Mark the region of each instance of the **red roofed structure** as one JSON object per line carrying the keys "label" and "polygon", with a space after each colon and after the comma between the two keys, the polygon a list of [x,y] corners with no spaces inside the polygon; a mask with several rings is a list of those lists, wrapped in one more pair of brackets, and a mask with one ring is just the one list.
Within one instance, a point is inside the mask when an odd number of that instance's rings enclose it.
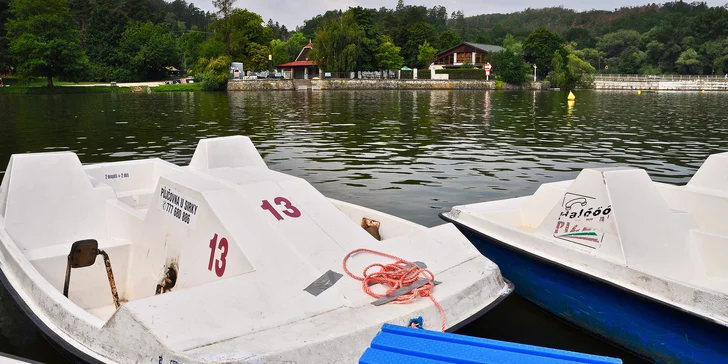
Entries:
{"label": "red roofed structure", "polygon": [[282,69],[287,78],[302,79],[309,79],[313,77],[319,77],[320,71],[315,62],[308,59],[308,55],[312,47],[312,43],[309,42],[301,51],[294,61],[277,65],[277,68]]}

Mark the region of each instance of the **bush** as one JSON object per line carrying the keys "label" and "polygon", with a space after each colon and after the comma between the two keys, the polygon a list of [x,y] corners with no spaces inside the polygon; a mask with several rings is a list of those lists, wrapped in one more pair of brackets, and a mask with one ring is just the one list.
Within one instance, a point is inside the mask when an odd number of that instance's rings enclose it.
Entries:
{"label": "bush", "polygon": [[203,90],[208,91],[214,91],[223,89],[223,87],[217,82],[214,71],[207,71],[199,75],[199,80]]}
{"label": "bush", "polygon": [[497,72],[498,79],[510,84],[521,85],[526,81],[526,77],[530,72],[530,67],[523,59],[520,55],[507,50],[502,51],[493,54],[493,69],[498,71]]}
{"label": "bush", "polygon": [[133,81],[133,76],[131,71],[127,69],[122,68],[118,68],[98,63],[92,63],[89,68],[89,76],[92,81],[101,82],[129,82]]}
{"label": "bush", "polygon": [[205,58],[201,58],[195,68],[196,77],[199,78],[202,85],[202,89],[208,91],[221,90],[225,90],[226,88],[229,77],[229,66],[231,62],[231,58],[228,55],[210,59]]}

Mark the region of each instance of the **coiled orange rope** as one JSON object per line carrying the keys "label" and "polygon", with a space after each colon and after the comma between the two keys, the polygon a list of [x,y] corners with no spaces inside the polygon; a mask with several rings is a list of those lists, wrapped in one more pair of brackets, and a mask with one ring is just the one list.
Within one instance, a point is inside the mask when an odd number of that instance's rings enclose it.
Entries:
{"label": "coiled orange rope", "polygon": [[[429,297],[439,310],[442,324],[441,330],[444,332],[446,327],[446,322],[444,310],[437,300],[432,295],[432,290],[434,286],[434,274],[427,269],[421,268],[414,263],[392,255],[368,249],[362,248],[348,253],[343,260],[343,269],[350,277],[362,282],[362,289],[369,295],[377,299],[384,297],[390,294],[400,288],[409,286],[420,278],[429,280],[426,284],[394,299],[392,302],[396,304],[401,304],[408,303],[417,297]],[[366,267],[363,272],[363,277],[356,276],[347,269],[347,259],[358,253],[369,253],[389,258],[396,261],[391,264],[372,264]],[[373,292],[369,287],[374,284],[381,284],[387,288],[386,293],[380,294]],[[369,269],[379,267],[379,271],[369,273]]]}

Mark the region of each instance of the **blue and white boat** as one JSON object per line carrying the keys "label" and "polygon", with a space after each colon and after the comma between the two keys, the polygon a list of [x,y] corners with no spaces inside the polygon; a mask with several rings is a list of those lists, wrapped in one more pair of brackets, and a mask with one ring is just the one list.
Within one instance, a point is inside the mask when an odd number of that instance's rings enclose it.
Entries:
{"label": "blue and white boat", "polygon": [[484,255],[499,265],[504,277],[515,284],[517,293],[546,310],[586,330],[650,360],[660,363],[728,363],[728,178],[728,153],[711,156],[686,186],[674,186],[652,182],[645,170],[630,168],[584,169],[575,180],[544,184],[531,196],[459,206],[441,215],[442,219],[455,223]]}

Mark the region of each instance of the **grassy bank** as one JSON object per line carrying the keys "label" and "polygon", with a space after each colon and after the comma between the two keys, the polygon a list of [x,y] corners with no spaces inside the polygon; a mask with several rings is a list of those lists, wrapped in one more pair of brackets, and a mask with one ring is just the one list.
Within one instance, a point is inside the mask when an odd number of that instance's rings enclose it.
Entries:
{"label": "grassy bank", "polygon": [[125,92],[131,92],[131,88],[104,86],[75,86],[45,87],[19,86],[12,86],[10,87],[4,87],[0,88],[0,94],[59,94],[102,93]]}
{"label": "grassy bank", "polygon": [[195,83],[193,84],[174,84],[168,85],[166,84],[151,88],[151,92],[167,92],[190,91],[202,91],[202,83]]}

